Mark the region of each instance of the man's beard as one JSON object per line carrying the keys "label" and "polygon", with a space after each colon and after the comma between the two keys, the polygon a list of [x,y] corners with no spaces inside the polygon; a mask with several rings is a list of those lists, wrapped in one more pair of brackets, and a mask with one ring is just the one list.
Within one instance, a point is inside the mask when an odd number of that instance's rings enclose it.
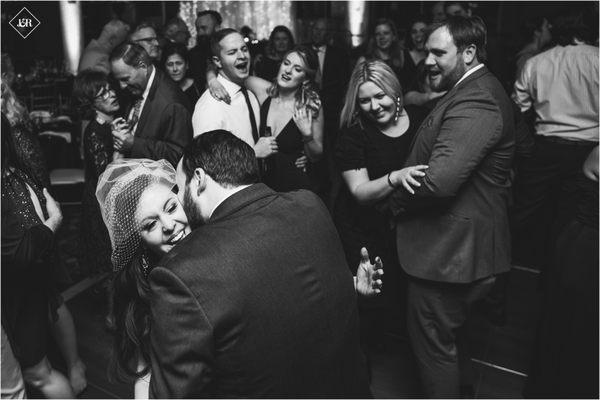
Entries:
{"label": "man's beard", "polygon": [[183,207],[187,217],[191,230],[195,229],[200,226],[204,225],[204,221],[201,214],[198,206],[193,200],[191,196],[189,187],[186,185],[184,193],[183,203]]}
{"label": "man's beard", "polygon": [[442,76],[438,85],[434,87],[433,84],[431,87],[433,90],[438,92],[445,91],[452,89],[454,86],[460,79],[466,71],[466,66],[462,63],[458,62],[454,69],[450,71],[448,75]]}

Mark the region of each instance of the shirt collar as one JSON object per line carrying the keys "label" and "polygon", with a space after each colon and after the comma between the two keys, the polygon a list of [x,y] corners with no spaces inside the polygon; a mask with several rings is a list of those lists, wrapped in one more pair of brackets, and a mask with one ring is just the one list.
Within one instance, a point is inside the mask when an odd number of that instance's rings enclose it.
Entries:
{"label": "shirt collar", "polygon": [[230,96],[231,97],[237,93],[241,90],[241,86],[233,82],[224,76],[220,73],[219,73],[217,77],[218,80],[223,86]]}
{"label": "shirt collar", "polygon": [[459,80],[454,86],[457,86],[459,83],[478,70],[484,67],[484,64],[482,63],[471,69],[465,73],[463,75]]}
{"label": "shirt collar", "polygon": [[142,98],[144,101],[147,97],[154,80],[156,72],[156,67],[152,66],[152,71],[149,79],[143,94],[142,97]]}

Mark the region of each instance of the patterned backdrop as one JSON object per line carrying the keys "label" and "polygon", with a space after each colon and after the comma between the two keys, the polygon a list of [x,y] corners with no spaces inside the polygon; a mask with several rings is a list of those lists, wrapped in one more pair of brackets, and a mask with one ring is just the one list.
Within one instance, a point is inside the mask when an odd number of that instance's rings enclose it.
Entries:
{"label": "patterned backdrop", "polygon": [[292,21],[294,21],[292,2],[288,0],[284,1],[251,1],[213,0],[211,1],[181,1],[179,15],[187,24],[191,34],[190,47],[195,46],[196,30],[194,24],[197,12],[210,9],[218,11],[223,16],[223,22],[222,27],[227,27],[234,28],[239,30],[242,26],[247,25],[254,30],[259,40],[268,38],[271,31],[276,25],[284,25],[288,27],[296,37],[295,27]]}

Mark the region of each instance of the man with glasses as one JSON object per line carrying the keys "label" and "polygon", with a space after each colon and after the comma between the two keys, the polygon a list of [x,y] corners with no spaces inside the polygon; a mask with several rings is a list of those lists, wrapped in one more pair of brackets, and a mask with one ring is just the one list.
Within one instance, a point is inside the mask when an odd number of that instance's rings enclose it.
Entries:
{"label": "man with glasses", "polygon": [[143,22],[138,24],[129,37],[129,42],[137,44],[144,48],[150,57],[150,58],[155,65],[158,65],[161,55],[161,49],[159,45],[158,37],[155,28],[148,22]]}

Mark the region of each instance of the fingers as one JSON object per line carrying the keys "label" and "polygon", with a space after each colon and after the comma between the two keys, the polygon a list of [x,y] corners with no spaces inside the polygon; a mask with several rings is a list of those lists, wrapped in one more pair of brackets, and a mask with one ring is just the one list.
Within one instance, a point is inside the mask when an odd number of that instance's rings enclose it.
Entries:
{"label": "fingers", "polygon": [[383,275],[384,273],[383,267],[383,263],[380,257],[378,255],[375,259],[375,268],[376,270],[379,275]]}
{"label": "fingers", "polygon": [[47,201],[54,201],[53,197],[50,195],[49,191],[45,188],[43,188],[43,194],[45,197]]}
{"label": "fingers", "polygon": [[366,248],[364,247],[362,247],[360,251],[361,255],[361,263],[370,263],[370,260],[368,252]]}
{"label": "fingers", "polygon": [[410,175],[406,177],[406,181],[411,185],[416,187],[420,187],[422,185],[417,181]]}
{"label": "fingers", "polygon": [[414,194],[415,193],[413,189],[407,181],[403,179],[401,182],[403,186],[410,194]]}

